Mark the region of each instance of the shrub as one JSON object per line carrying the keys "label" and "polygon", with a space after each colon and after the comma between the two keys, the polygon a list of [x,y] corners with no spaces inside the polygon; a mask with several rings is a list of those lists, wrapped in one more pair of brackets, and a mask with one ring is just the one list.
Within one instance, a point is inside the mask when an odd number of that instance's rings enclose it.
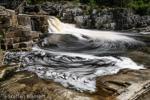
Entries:
{"label": "shrub", "polygon": [[28,0],[28,3],[33,4],[40,4],[44,2],[46,0]]}
{"label": "shrub", "polygon": [[81,1],[79,0],[73,0],[78,3]]}
{"label": "shrub", "polygon": [[143,15],[148,14],[150,14],[150,1],[145,2],[142,0],[132,0],[129,4],[129,6],[135,10],[137,14]]}

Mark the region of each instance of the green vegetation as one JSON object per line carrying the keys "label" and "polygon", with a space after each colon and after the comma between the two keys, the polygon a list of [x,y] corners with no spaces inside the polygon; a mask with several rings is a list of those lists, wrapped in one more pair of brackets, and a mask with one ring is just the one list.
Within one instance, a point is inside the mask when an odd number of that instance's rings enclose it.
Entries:
{"label": "green vegetation", "polygon": [[29,3],[33,4],[42,3],[48,1],[56,2],[65,1],[69,1],[80,2],[84,4],[85,5],[90,6],[90,10],[89,12],[89,9],[85,9],[88,10],[86,11],[91,13],[92,10],[94,9],[98,9],[100,11],[99,9],[104,8],[117,8],[115,7],[124,8],[130,8],[134,9],[137,14],[143,15],[147,14],[145,15],[150,15],[150,0],[28,0]]}
{"label": "green vegetation", "polygon": [[47,0],[28,0],[28,3],[33,4],[40,4],[46,1]]}
{"label": "green vegetation", "polygon": [[2,35],[0,35],[0,39],[2,39]]}
{"label": "green vegetation", "polygon": [[95,1],[94,0],[90,0],[90,12],[91,14],[93,10],[95,5]]}
{"label": "green vegetation", "polygon": [[129,6],[135,10],[136,12],[137,13],[141,15],[148,14],[146,15],[150,15],[150,1],[148,0],[132,0],[129,4]]}
{"label": "green vegetation", "polygon": [[122,8],[122,7],[126,8],[130,8],[134,9],[137,14],[143,15],[147,14],[145,15],[150,15],[150,0],[80,0],[81,3],[89,4],[92,8],[93,10],[93,6],[95,7],[96,5],[100,7],[98,8],[113,8],[117,7]]}

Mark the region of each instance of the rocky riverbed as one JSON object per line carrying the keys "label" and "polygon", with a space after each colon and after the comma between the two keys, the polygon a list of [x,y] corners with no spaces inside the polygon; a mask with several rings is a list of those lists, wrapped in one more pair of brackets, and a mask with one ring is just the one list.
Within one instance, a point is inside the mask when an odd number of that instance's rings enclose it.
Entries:
{"label": "rocky riverbed", "polygon": [[[143,98],[148,98],[150,94],[146,94],[144,93],[148,93],[150,88],[149,83],[150,83],[149,79],[150,75],[150,70],[135,70],[123,69],[125,70],[121,70],[118,74],[106,76],[101,77],[97,78],[96,86],[97,88],[95,92],[93,93],[74,91],[76,90],[67,89],[63,87],[59,84],[51,80],[40,79],[37,75],[31,72],[25,71],[19,72],[15,72],[11,74],[9,73],[5,76],[3,81],[2,79],[0,82],[0,94],[1,92],[0,98],[3,100],[14,100],[18,99],[29,100],[36,100],[40,99],[45,100],[102,100],[128,100],[132,100],[131,98],[137,98],[133,100],[145,100],[147,100]],[[19,67],[15,66],[7,66],[7,69],[12,70]],[[0,68],[0,71],[3,71],[5,69]],[[1,73],[0,77],[3,74]]]}

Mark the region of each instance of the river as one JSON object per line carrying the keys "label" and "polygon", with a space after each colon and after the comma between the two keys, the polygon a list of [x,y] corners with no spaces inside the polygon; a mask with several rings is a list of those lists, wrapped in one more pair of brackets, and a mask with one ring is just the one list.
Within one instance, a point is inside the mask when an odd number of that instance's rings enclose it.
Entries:
{"label": "river", "polygon": [[46,79],[51,79],[59,83],[65,87],[72,88],[81,91],[87,91],[94,92],[96,88],[96,78],[101,76],[106,75],[116,74],[119,70],[127,68],[132,69],[145,69],[144,65],[135,63],[132,59],[124,55],[125,53],[135,51],[139,51],[144,49],[147,45],[145,41],[139,38],[142,34],[134,33],[136,34],[130,33],[126,33],[110,31],[102,31],[86,29],[80,29],[75,26],[76,25],[64,23],[60,21],[55,17],[49,17],[48,24],[49,22],[49,33],[40,41],[34,46],[30,52],[7,52],[4,60],[3,65],[12,65],[18,63],[20,64],[22,68],[16,71],[26,70],[31,71],[35,73],[40,77]]}

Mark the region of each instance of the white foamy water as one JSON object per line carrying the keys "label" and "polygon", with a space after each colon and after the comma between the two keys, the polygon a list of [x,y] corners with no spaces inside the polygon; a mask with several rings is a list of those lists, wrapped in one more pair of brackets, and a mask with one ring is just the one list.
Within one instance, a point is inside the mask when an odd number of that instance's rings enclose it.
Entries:
{"label": "white foamy water", "polygon": [[[90,55],[86,55],[70,53],[61,53],[54,52],[56,53],[52,53],[57,57],[55,58],[59,61],[63,60],[65,62],[61,63],[61,62],[59,63],[53,62],[53,65],[46,67],[44,65],[48,66],[49,65],[48,62],[51,61],[47,58],[46,57],[42,59],[34,61],[35,65],[34,66],[29,66],[24,69],[25,70],[31,71],[37,73],[38,76],[42,78],[48,79],[52,79],[56,82],[60,83],[61,84],[65,87],[74,88],[81,91],[87,91],[94,92],[96,88],[96,79],[98,76],[102,76],[107,75],[116,74],[119,70],[127,68],[134,69],[139,70],[137,69],[141,69],[145,68],[141,65],[138,65],[131,60],[130,58],[122,57],[121,57],[118,59],[114,57],[109,56],[103,57],[95,57]],[[71,59],[73,60],[68,59],[71,57],[82,57],[82,59]],[[52,67],[50,66],[55,66],[55,65],[60,67]],[[32,65],[32,63],[31,62],[27,62],[29,63]],[[93,61],[98,60],[95,62]],[[41,64],[43,65],[38,65]],[[105,66],[100,66],[103,65]],[[49,52],[48,50],[47,52]],[[29,59],[28,61],[30,61]],[[63,65],[64,63],[64,67]],[[61,58],[62,57],[64,58]]]}
{"label": "white foamy water", "polygon": [[57,33],[66,34],[72,34],[80,38],[80,39],[84,38],[81,36],[86,36],[92,39],[93,40],[101,41],[103,40],[107,41],[105,40],[112,41],[117,41],[119,40],[129,42],[137,42],[137,41],[133,39],[126,36],[121,35],[119,32],[107,31],[100,31],[96,30],[82,29],[76,28],[75,25],[63,23],[59,21],[56,17],[49,17],[48,24],[49,22],[49,32],[52,33],[59,34]]}

